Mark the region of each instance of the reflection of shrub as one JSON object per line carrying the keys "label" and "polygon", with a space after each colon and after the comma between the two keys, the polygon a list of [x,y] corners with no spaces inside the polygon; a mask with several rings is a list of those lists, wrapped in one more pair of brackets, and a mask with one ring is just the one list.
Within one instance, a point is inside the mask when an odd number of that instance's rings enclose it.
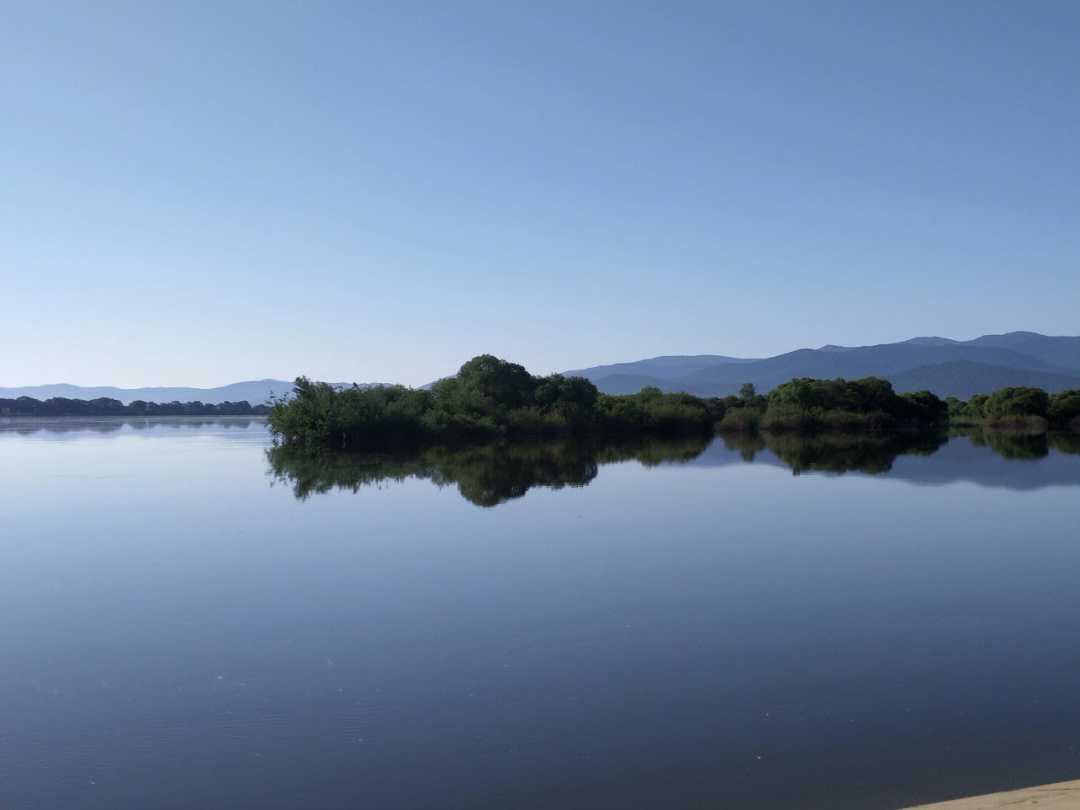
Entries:
{"label": "reflection of shrub", "polygon": [[[677,438],[629,437],[498,440],[466,443],[421,443],[382,453],[350,453],[277,445],[266,452],[274,478],[288,484],[298,499],[339,488],[355,491],[364,486],[413,478],[428,480],[440,486],[455,485],[463,497],[478,506],[492,506],[521,496],[534,487],[560,488],[585,486],[593,480],[602,464],[634,460],[646,466],[684,462],[699,457],[712,439],[699,433]],[[825,432],[809,434],[796,431],[757,433],[732,430],[717,440],[749,462],[765,448],[797,474],[808,471],[880,473],[890,470],[898,455],[933,455],[948,439],[944,431],[890,431],[864,434]],[[1036,459],[1047,455],[1050,446],[1063,453],[1080,454],[1080,434],[1012,431],[984,429],[976,431],[952,431],[951,436],[968,436],[971,442],[1010,459]]]}
{"label": "reflection of shrub", "polygon": [[[1080,454],[1080,432],[1057,432],[1049,434],[1049,444],[1060,452],[1068,454]],[[1080,423],[1076,426],[1080,429]]]}
{"label": "reflection of shrub", "polygon": [[969,437],[973,444],[988,447],[1007,459],[1038,459],[1047,455],[1049,445],[1047,433],[1040,429],[1026,430],[1004,430],[995,428],[970,433]]}
{"label": "reflection of shrub", "polygon": [[767,448],[788,465],[797,474],[804,471],[816,470],[840,473],[854,470],[873,474],[889,471],[896,456],[904,454],[928,454],[936,451],[946,440],[944,433],[924,433],[891,432],[883,434],[869,435],[826,433],[818,433],[810,436],[793,433],[769,433],[765,439]]}
{"label": "reflection of shrub", "polygon": [[760,434],[741,432],[730,432],[721,434],[722,440],[726,448],[730,450],[737,450],[740,456],[744,461],[751,462],[755,459],[757,453],[766,447],[764,438]]}
{"label": "reflection of shrub", "polygon": [[291,485],[297,498],[341,488],[355,491],[363,486],[409,478],[428,479],[439,485],[455,484],[464,498],[477,505],[490,506],[524,495],[530,488],[538,486],[553,488],[587,485],[597,474],[598,464],[633,459],[647,465],[688,460],[700,454],[709,440],[705,436],[696,436],[673,440],[639,437],[606,441],[574,440],[506,440],[453,444],[428,442],[381,453],[353,453],[319,450],[314,452],[295,446],[276,446],[267,451],[273,476]]}

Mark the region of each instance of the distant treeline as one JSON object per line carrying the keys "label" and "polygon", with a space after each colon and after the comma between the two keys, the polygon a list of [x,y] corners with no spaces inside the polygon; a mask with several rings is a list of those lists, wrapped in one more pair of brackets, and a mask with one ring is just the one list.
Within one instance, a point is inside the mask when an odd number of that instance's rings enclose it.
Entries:
{"label": "distant treeline", "polygon": [[1001,388],[990,395],[977,394],[972,396],[965,402],[952,397],[946,399],[950,421],[956,424],[988,424],[1067,428],[1080,430],[1080,389],[1067,389],[1051,394],[1041,389],[1023,386]]}
{"label": "distant treeline", "polygon": [[740,398],[727,397],[721,401],[728,406],[719,424],[721,430],[763,430],[773,431],[866,428],[917,427],[941,423],[1006,427],[1080,429],[1080,389],[1067,389],[1051,395],[1040,389],[1021,386],[1003,388],[989,395],[975,395],[965,402],[952,397],[943,400],[928,391],[896,394],[888,380],[868,376],[859,380],[797,378],[780,385],[764,396],[755,395],[752,384],[743,386]]}
{"label": "distant treeline", "polygon": [[251,406],[247,401],[219,403],[186,402],[156,403],[138,400],[126,405],[116,399],[104,398],[85,400],[57,397],[42,401],[29,397],[22,397],[15,399],[0,399],[0,417],[67,417],[71,416],[112,417],[197,416],[251,416],[268,414],[270,408],[266,405]]}
{"label": "distant treeline", "polygon": [[278,444],[341,449],[365,449],[431,439],[525,435],[710,433],[719,431],[769,432],[858,429],[862,430],[943,427],[951,420],[986,423],[1022,424],[1027,427],[1080,425],[1080,391],[1070,390],[1050,396],[1038,389],[1010,388],[965,402],[944,400],[927,391],[897,394],[888,381],[872,377],[856,380],[793,379],[763,396],[747,383],[736,397],[704,398],[682,393],[665,393],[651,386],[631,395],[602,395],[585,377],[532,376],[521,366],[484,354],[465,363],[457,373],[425,389],[391,386],[340,388],[302,378],[296,380],[292,395],[273,404],[268,415],[269,428]]}
{"label": "distant treeline", "polygon": [[760,395],[749,382],[734,396],[705,398],[647,387],[632,395],[601,394],[592,382],[580,376],[532,376],[521,366],[484,354],[465,363],[458,373],[421,390],[401,386],[339,387],[298,377],[291,395],[268,406],[242,402],[214,404],[133,402],[126,405],[115,399],[0,399],[0,416],[58,417],[63,416],[143,417],[162,416],[265,416],[278,444],[356,450],[425,440],[528,435],[619,434],[680,434],[730,432],[923,429],[954,424],[1080,430],[1080,389],[1068,389],[1051,395],[1038,388],[1010,387],[963,401],[951,397],[944,400],[927,391],[897,394],[888,380],[871,377],[856,380],[797,378]]}

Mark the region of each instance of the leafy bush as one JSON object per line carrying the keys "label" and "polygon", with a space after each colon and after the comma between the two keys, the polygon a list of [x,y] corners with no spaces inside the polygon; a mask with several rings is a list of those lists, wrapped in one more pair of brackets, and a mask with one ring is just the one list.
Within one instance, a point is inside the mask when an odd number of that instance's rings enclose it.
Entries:
{"label": "leafy bush", "polygon": [[723,431],[746,432],[753,432],[757,430],[761,422],[762,416],[761,412],[757,409],[745,407],[737,407],[728,410],[717,427]]}
{"label": "leafy bush", "polygon": [[1040,389],[1026,386],[1005,387],[996,391],[987,398],[984,407],[985,416],[991,420],[1000,420],[1006,417],[1036,417],[1045,418],[1049,412],[1050,399],[1047,393]]}
{"label": "leafy bush", "polygon": [[1075,423],[1080,419],[1080,389],[1067,389],[1055,393],[1050,399],[1047,416],[1051,422],[1063,426]]}
{"label": "leafy bush", "polygon": [[948,406],[929,391],[896,395],[889,380],[868,377],[857,380],[797,378],[777,386],[769,393],[762,423],[768,430],[879,429],[901,424],[936,424],[946,419]]}

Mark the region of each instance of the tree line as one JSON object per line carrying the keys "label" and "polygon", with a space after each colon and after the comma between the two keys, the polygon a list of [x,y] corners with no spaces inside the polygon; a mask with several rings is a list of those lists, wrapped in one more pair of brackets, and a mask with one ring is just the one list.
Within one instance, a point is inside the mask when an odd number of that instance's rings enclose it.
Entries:
{"label": "tree line", "polygon": [[943,400],[928,391],[897,394],[888,380],[871,377],[856,380],[796,378],[760,395],[749,382],[737,394],[725,397],[700,397],[647,387],[631,395],[607,395],[584,377],[532,376],[522,366],[485,354],[465,363],[457,373],[422,390],[395,385],[341,388],[300,377],[289,396],[254,406],[246,401],[215,404],[196,402],[151,403],[139,400],[126,405],[115,399],[0,399],[0,416],[39,417],[85,416],[128,417],[179,416],[265,416],[275,440],[282,444],[355,450],[432,439],[526,435],[619,434],[680,434],[730,432],[921,429],[949,424],[1053,428],[1080,430],[1080,389],[1069,389],[1052,394],[1032,387],[1009,387],[962,401],[952,397]]}
{"label": "tree line", "polygon": [[1080,428],[1080,391],[1071,390],[1049,395],[1039,389],[1009,388],[967,402],[940,399],[929,391],[897,394],[888,380],[870,377],[857,380],[797,378],[782,384],[766,394],[758,394],[752,384],[744,385],[738,395],[705,398],[647,387],[631,395],[602,394],[592,382],[582,377],[532,376],[523,366],[484,354],[465,363],[457,373],[424,389],[394,386],[340,388],[298,377],[291,395],[273,402],[266,419],[276,442],[284,445],[349,449],[375,448],[422,440],[523,435],[712,433],[716,430],[755,432],[943,427],[951,421]]}
{"label": "tree line", "polygon": [[42,400],[24,396],[16,399],[0,399],[0,417],[144,417],[167,416],[249,416],[266,415],[271,410],[268,405],[251,405],[247,401],[215,403],[187,402],[156,403],[137,400],[126,405],[118,400],[110,398],[101,398],[86,400],[58,397]]}
{"label": "tree line", "polygon": [[1051,394],[1041,389],[1024,386],[1002,388],[988,395],[975,394],[965,402],[952,397],[946,399],[950,421],[959,424],[978,424],[982,423],[1028,425],[1036,427],[1048,425],[1055,427],[1080,429],[1080,389],[1067,389]]}

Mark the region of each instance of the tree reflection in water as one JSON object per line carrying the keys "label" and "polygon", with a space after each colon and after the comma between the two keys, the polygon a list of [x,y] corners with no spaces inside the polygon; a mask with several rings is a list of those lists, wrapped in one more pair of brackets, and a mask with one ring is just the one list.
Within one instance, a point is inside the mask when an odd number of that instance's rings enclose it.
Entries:
{"label": "tree reflection in water", "polygon": [[267,452],[272,472],[277,479],[289,483],[298,499],[337,488],[356,490],[365,485],[411,478],[428,479],[439,485],[456,484],[463,497],[479,506],[492,506],[523,495],[532,487],[584,486],[595,478],[600,464],[634,459],[646,465],[689,460],[699,455],[709,443],[709,437],[696,436],[670,440],[647,438],[606,440],[596,437],[549,441],[503,441],[463,444],[431,444],[415,446],[396,452],[370,453],[311,453],[288,447],[273,447]]}
{"label": "tree reflection in water", "polygon": [[888,471],[898,456],[908,454],[928,455],[936,452],[948,437],[943,433],[906,433],[848,434],[829,433],[807,434],[786,432],[745,436],[739,435],[722,437],[726,446],[739,452],[743,460],[752,461],[760,450],[767,449],[788,466],[796,474],[806,471],[821,471],[839,473],[854,471],[874,474]]}
{"label": "tree reflection in water", "polygon": [[[647,466],[690,461],[700,456],[712,442],[711,438],[591,437],[552,441],[504,440],[483,443],[414,445],[396,452],[366,453],[312,453],[288,447],[273,447],[267,452],[273,477],[288,484],[299,499],[335,489],[357,490],[364,486],[413,478],[429,480],[441,486],[456,485],[464,498],[479,506],[492,506],[524,495],[532,487],[585,486],[596,477],[601,464],[633,460]],[[888,472],[899,455],[933,455],[949,440],[964,436],[973,444],[1006,459],[1037,459],[1046,456],[1051,448],[1066,454],[1080,454],[1080,435],[1073,433],[1041,433],[983,430],[951,433],[805,434],[794,433],[724,434],[716,439],[745,462],[753,462],[760,451],[768,451],[796,474],[812,471],[834,473],[859,472],[873,475]]]}

